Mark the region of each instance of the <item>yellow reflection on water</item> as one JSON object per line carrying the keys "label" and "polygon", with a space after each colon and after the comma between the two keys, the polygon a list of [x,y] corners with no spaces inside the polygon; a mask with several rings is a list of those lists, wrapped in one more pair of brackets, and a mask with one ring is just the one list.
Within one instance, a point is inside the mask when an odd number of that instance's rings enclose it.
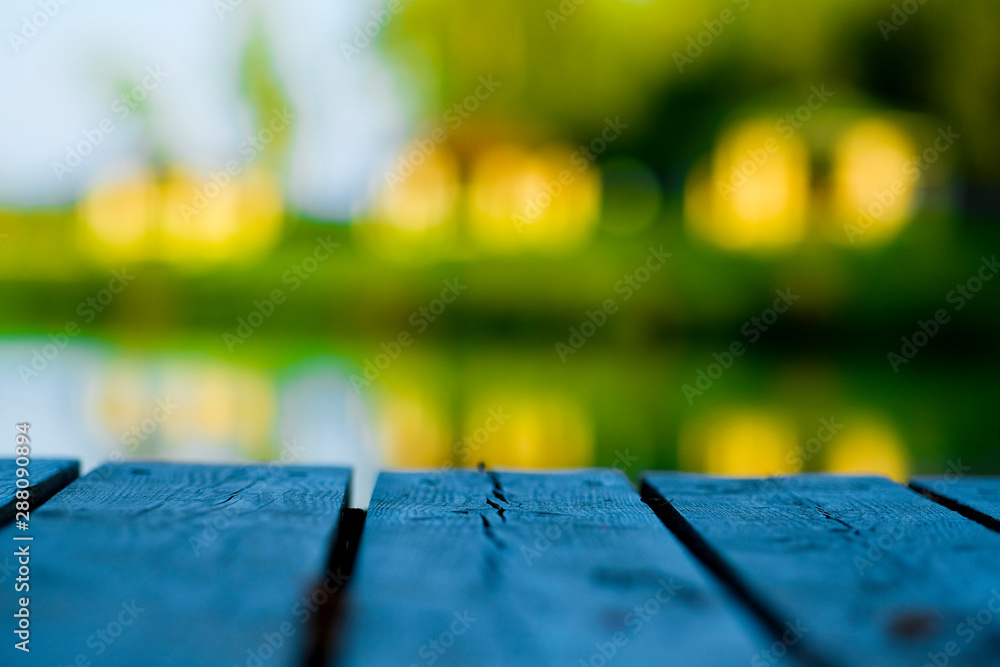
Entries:
{"label": "yellow reflection on water", "polygon": [[795,244],[805,238],[809,190],[809,168],[807,147],[797,135],[785,136],[778,130],[774,119],[756,119],[738,124],[721,136],[709,162],[691,170],[685,189],[685,207],[686,221],[692,232],[722,247],[733,249],[765,249],[785,247]]}
{"label": "yellow reflection on water", "polygon": [[682,429],[680,445],[680,461],[682,469],[722,475],[743,476],[759,476],[799,472],[799,461],[789,454],[795,451],[798,439],[795,424],[791,419],[777,412],[746,409],[720,411],[699,419]]}
{"label": "yellow reflection on water", "polygon": [[465,416],[461,438],[456,445],[456,465],[468,466],[483,462],[490,467],[529,468],[572,468],[592,465],[594,457],[594,440],[593,425],[587,412],[572,398],[561,394],[532,392],[500,393],[493,396],[481,398],[472,403]]}
{"label": "yellow reflection on water", "polygon": [[862,420],[846,420],[843,432],[838,434],[827,446],[826,468],[829,472],[853,474],[875,474],[884,475],[898,481],[905,481],[909,474],[909,465],[904,445],[896,431],[885,421],[872,418],[866,418]]}
{"label": "yellow reflection on water", "polygon": [[268,453],[275,414],[275,395],[271,381],[265,375],[246,369],[234,368],[219,364],[208,364],[194,366],[178,365],[167,370],[163,381],[164,395],[180,405],[175,416],[165,421],[163,427],[167,442],[179,448],[199,443],[222,447],[236,445],[243,455],[256,459]]}
{"label": "yellow reflection on water", "polygon": [[396,390],[385,392],[380,398],[376,420],[379,444],[385,461],[389,466],[407,468],[436,468],[444,465],[451,460],[449,429],[447,418],[442,407],[431,399],[425,392],[414,390]]}
{"label": "yellow reflection on water", "polygon": [[152,407],[143,369],[140,365],[126,362],[119,362],[112,366],[97,395],[96,409],[101,422],[113,435],[116,440],[127,439],[127,431],[148,417]]}
{"label": "yellow reflection on water", "polygon": [[262,373],[218,363],[170,363],[162,368],[158,365],[124,361],[113,364],[95,388],[96,408],[112,448],[123,456],[152,455],[199,460],[218,458],[267,458],[271,453],[275,411],[275,392],[271,380]]}

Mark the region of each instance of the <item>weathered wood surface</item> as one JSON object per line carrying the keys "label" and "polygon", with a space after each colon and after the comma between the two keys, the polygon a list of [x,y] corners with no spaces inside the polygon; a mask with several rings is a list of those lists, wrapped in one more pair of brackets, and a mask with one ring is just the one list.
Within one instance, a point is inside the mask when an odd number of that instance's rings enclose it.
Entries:
{"label": "weathered wood surface", "polygon": [[[69,460],[57,460],[39,459],[30,461],[27,467],[29,473],[30,505],[32,510],[39,507],[61,489],[78,477],[79,468],[78,462]],[[13,521],[15,516],[16,464],[14,459],[0,459],[0,526]]]}
{"label": "weathered wood surface", "polygon": [[588,470],[569,473],[528,474],[467,471],[381,474],[376,485],[336,637],[340,639],[329,665],[603,665],[744,665],[772,641],[741,607],[733,602],[651,512],[622,474],[608,470]]}
{"label": "weathered wood surface", "polygon": [[[314,613],[309,597],[327,573],[331,545],[344,504],[350,472],[342,468],[243,466],[194,466],[157,463],[106,465],[72,484],[31,515],[31,659],[12,649],[12,622],[5,603],[0,629],[6,638],[0,651],[0,664],[62,665],[269,666],[302,664],[311,629],[307,626]],[[0,544],[11,544],[12,525],[0,532]]]}
{"label": "weathered wood surface", "polygon": [[955,511],[995,531],[1000,532],[1000,477],[965,476],[957,478],[951,475],[944,476],[922,476],[911,479],[910,485],[919,492]]}
{"label": "weathered wood surface", "polygon": [[728,479],[680,473],[646,473],[642,490],[666,521],[717,572],[752,600],[773,625],[801,624],[801,646],[829,665],[1000,665],[1000,551],[1000,536],[903,486],[882,478],[808,475],[768,479]]}

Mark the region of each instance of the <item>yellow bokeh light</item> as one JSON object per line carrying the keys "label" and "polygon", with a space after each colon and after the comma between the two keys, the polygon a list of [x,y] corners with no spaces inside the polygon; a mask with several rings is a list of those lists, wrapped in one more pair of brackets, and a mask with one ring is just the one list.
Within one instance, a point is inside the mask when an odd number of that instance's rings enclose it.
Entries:
{"label": "yellow bokeh light", "polygon": [[438,254],[453,241],[455,232],[455,213],[460,192],[459,167],[457,159],[446,146],[440,145],[416,165],[403,159],[391,174],[392,178],[380,191],[373,204],[370,214],[353,226],[353,230],[359,239],[377,253],[397,259],[421,259]]}
{"label": "yellow bokeh light", "polygon": [[176,407],[161,427],[165,443],[168,447],[185,448],[193,443],[229,446],[234,447],[245,456],[257,459],[268,451],[274,424],[276,399],[272,382],[259,372],[220,364],[200,365],[181,364],[172,367],[163,377],[161,399]]}
{"label": "yellow bokeh light", "polygon": [[807,147],[797,135],[786,136],[779,132],[773,119],[760,119],[741,123],[723,134],[714,150],[710,163],[693,169],[688,179],[685,190],[685,210],[687,223],[694,233],[722,247],[733,249],[768,249],[786,247],[801,241],[805,237],[809,192],[809,168]]}
{"label": "yellow bokeh light", "polygon": [[879,243],[894,237],[905,225],[912,215],[917,184],[921,174],[913,160],[916,148],[909,136],[900,128],[888,121],[877,119],[867,119],[857,123],[847,131],[837,144],[834,159],[834,218],[848,230],[846,238],[853,243]]}
{"label": "yellow bokeh light", "polygon": [[132,173],[123,180],[100,185],[95,187],[83,197],[78,206],[78,219],[82,226],[85,245],[113,260],[121,258],[130,259],[144,256],[155,224],[155,220],[160,201],[160,193],[154,174],[146,169]]}
{"label": "yellow bokeh light", "polygon": [[267,170],[252,168],[234,177],[220,171],[215,177],[196,176],[181,170],[172,170],[162,184],[163,205],[160,211],[160,223],[163,240],[162,253],[165,258],[175,260],[217,260],[248,255],[269,245],[276,239],[280,230],[282,211],[280,187],[275,176]]}
{"label": "yellow bokeh light", "polygon": [[451,460],[447,421],[440,407],[428,400],[427,396],[417,391],[394,391],[384,394],[380,400],[378,420],[379,441],[385,461],[391,466],[407,468],[432,468],[441,467]]}
{"label": "yellow bokeh light", "polygon": [[165,242],[164,254],[173,258],[196,255],[200,256],[224,254],[227,250],[223,243],[234,238],[238,232],[238,210],[240,193],[237,187],[217,188],[213,190],[214,196],[210,198],[199,192],[204,183],[192,174],[176,170],[171,172],[163,184],[164,204],[160,212],[160,223]]}
{"label": "yellow bokeh light", "polygon": [[909,466],[904,445],[893,428],[881,420],[865,419],[863,420],[847,420],[844,430],[835,437],[828,446],[826,462],[828,471],[843,474],[875,474],[884,475],[898,481],[904,481],[908,478]]}
{"label": "yellow bokeh light", "polygon": [[242,451],[252,459],[267,459],[273,456],[274,441],[272,437],[277,413],[277,399],[274,385],[267,377],[254,371],[242,369],[234,369],[235,397],[233,412],[235,420],[232,429],[232,440],[241,444]]}
{"label": "yellow bokeh light", "polygon": [[422,163],[415,167],[409,176],[384,188],[374,206],[374,215],[376,219],[402,230],[413,232],[422,232],[445,222],[453,213],[459,191],[457,160],[444,147],[440,147]]}
{"label": "yellow bokeh light", "polygon": [[115,450],[127,456],[142,454],[169,455],[181,452],[186,456],[206,447],[214,447],[251,458],[258,458],[268,453],[275,419],[276,399],[272,382],[259,372],[217,363],[172,363],[164,370],[159,367],[127,361],[114,364],[96,389],[97,406],[102,425],[113,439]]}
{"label": "yellow bokeh light", "polygon": [[503,145],[484,152],[475,162],[470,179],[468,199],[469,234],[480,247],[500,251],[531,247],[552,250],[566,250],[578,247],[589,238],[597,221],[600,199],[600,179],[597,167],[565,147],[553,146],[533,152],[513,145]]}
{"label": "yellow bokeh light", "polygon": [[682,469],[732,476],[757,476],[794,473],[799,471],[799,463],[791,453],[795,451],[797,443],[797,433],[794,422],[780,414],[755,410],[727,410],[698,421],[684,430],[681,439],[680,457]]}
{"label": "yellow bokeh light", "polygon": [[276,241],[280,233],[283,214],[281,188],[274,174],[262,168],[252,168],[235,176],[220,171],[213,176],[198,176],[179,168],[172,168],[161,177],[148,170],[136,172],[124,179],[96,187],[79,203],[78,214],[86,244],[93,254],[106,261],[163,259],[179,262],[215,261],[247,256],[268,247]]}
{"label": "yellow bokeh light", "polygon": [[148,416],[149,398],[141,366],[126,362],[119,362],[112,365],[105,380],[101,383],[98,393],[98,412],[103,423],[115,438]]}

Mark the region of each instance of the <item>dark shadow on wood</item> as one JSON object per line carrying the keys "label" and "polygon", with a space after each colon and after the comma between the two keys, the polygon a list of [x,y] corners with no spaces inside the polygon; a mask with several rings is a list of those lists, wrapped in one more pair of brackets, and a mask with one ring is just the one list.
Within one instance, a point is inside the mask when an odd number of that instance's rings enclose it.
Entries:
{"label": "dark shadow on wood", "polygon": [[310,630],[310,642],[306,663],[307,667],[319,667],[327,663],[330,655],[335,652],[343,624],[343,601],[353,570],[366,518],[366,510],[346,507],[342,514],[335,542],[332,546],[326,576],[319,584],[320,588],[333,577],[339,580],[335,590],[315,614]]}
{"label": "dark shadow on wood", "polygon": [[[79,477],[79,462],[68,460],[36,459],[31,461],[27,467],[29,472],[30,510],[34,511]],[[0,460],[0,528],[14,520],[16,513],[16,467],[15,459]]]}
{"label": "dark shadow on wood", "polygon": [[[707,569],[723,583],[733,596],[748,607],[751,612],[767,631],[779,642],[786,631],[786,627],[780,616],[752,595],[749,588],[732,568],[712,549],[683,516],[646,481],[642,480],[640,490],[642,499],[667,528],[676,536]],[[802,664],[816,667],[832,667],[832,664],[804,648],[799,643],[788,648]]]}
{"label": "dark shadow on wood", "polygon": [[909,487],[924,496],[948,509],[958,513],[964,517],[976,522],[993,531],[1000,533],[1000,520],[947,496],[939,494],[927,486],[919,482],[911,481]]}
{"label": "dark shadow on wood", "polygon": [[[414,664],[498,666],[515,665],[667,665],[728,667],[751,664],[754,657],[773,642],[771,635],[667,530],[620,471],[601,469],[538,472],[490,471],[483,466],[478,470],[381,472],[372,494],[363,539],[347,595],[336,650],[327,664],[335,667]],[[786,666],[803,664],[789,655]]]}

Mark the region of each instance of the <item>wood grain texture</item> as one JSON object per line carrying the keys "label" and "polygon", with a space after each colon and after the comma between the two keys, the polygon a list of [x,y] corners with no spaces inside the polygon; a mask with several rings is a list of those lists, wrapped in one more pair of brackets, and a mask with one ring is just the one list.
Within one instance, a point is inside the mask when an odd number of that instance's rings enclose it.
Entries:
{"label": "wood grain texture", "polygon": [[372,499],[351,582],[345,597],[339,645],[329,665],[535,665],[666,664],[692,666],[749,664],[752,655],[770,641],[757,624],[735,604],[660,523],[622,474],[607,469],[545,474],[465,471],[380,474]]}
{"label": "wood grain texture", "polygon": [[1000,533],[1000,477],[963,476],[958,478],[950,475],[944,476],[922,476],[911,479],[910,486],[935,501],[995,531]]}
{"label": "wood grain texture", "polygon": [[[33,510],[39,507],[78,476],[79,468],[77,461],[39,459],[30,461],[28,468],[29,474],[30,506]],[[0,459],[0,527],[12,521],[15,516],[16,464],[14,459]]]}
{"label": "wood grain texture", "polygon": [[[774,624],[802,622],[804,629],[801,646],[827,663],[835,665],[1000,665],[1000,613],[1000,542],[1000,536],[900,485],[883,478],[810,475],[744,480],[678,473],[646,473],[642,493],[661,502],[668,509],[667,522],[716,570],[753,600]],[[993,620],[975,630],[968,620],[978,614]]]}
{"label": "wood grain texture", "polygon": [[[0,650],[0,664],[133,666],[138,665],[209,665],[221,667],[255,665],[250,651],[267,657],[259,665],[301,665],[309,634],[304,601],[324,575],[331,544],[344,505],[350,472],[341,468],[185,465],[156,463],[106,465],[75,482],[32,515],[31,572],[32,653],[28,662],[5,640]],[[10,638],[12,625],[5,610],[0,628]],[[0,533],[0,544],[11,544],[11,526]],[[267,648],[268,635],[279,648]],[[292,630],[282,636],[282,623]]]}

